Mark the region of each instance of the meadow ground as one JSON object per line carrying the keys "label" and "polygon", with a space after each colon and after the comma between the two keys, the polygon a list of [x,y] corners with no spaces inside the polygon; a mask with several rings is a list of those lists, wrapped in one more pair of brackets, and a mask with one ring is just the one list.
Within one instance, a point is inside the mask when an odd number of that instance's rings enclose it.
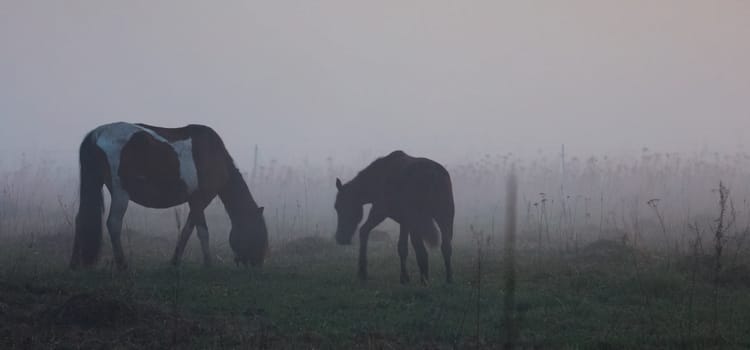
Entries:
{"label": "meadow ground", "polygon": [[408,258],[412,284],[404,286],[399,283],[399,265],[393,237],[370,243],[369,281],[362,283],[356,279],[356,246],[339,246],[327,237],[309,237],[276,244],[262,269],[235,267],[227,247],[220,241],[213,242],[217,258],[213,268],[202,267],[196,238],[191,240],[183,266],[175,268],[167,264],[176,237],[149,235],[131,231],[124,234],[132,268],[124,274],[112,270],[109,246],[105,243],[101,263],[91,271],[68,271],[69,234],[38,234],[33,237],[4,235],[0,253],[0,348],[122,349],[131,348],[312,348],[401,349],[499,348],[513,328],[518,348],[578,349],[583,348],[750,348],[750,271],[744,256],[728,258],[717,280],[710,255],[662,256],[635,249],[616,241],[597,241],[572,252],[548,251],[543,254],[522,246],[517,253],[517,280],[514,327],[505,324],[503,307],[504,287],[502,250],[493,241],[482,240],[481,261],[477,245],[465,244],[455,246],[455,284],[445,285],[439,248],[430,251],[431,283],[427,286],[419,285],[413,251]]}

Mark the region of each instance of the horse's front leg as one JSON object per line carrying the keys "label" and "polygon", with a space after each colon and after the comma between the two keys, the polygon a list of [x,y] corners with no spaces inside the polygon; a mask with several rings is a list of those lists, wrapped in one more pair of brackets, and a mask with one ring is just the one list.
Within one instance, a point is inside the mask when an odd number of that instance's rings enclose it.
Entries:
{"label": "horse's front leg", "polygon": [[373,205],[365,222],[360,228],[359,232],[360,236],[360,246],[358,270],[358,275],[361,280],[367,280],[367,247],[370,231],[384,220],[385,216],[380,209]]}

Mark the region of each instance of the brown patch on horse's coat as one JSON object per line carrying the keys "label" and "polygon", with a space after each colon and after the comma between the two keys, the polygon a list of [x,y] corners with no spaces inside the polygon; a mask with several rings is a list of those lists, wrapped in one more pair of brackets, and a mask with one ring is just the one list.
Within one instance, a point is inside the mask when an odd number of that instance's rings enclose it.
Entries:
{"label": "brown patch on horse's coat", "polygon": [[155,208],[168,208],[186,202],[189,196],[186,183],[182,181],[180,171],[180,163],[177,154],[170,144],[157,140],[151,135],[146,132],[136,132],[122,148],[120,157],[119,176],[123,187],[128,193],[133,201],[145,206]]}

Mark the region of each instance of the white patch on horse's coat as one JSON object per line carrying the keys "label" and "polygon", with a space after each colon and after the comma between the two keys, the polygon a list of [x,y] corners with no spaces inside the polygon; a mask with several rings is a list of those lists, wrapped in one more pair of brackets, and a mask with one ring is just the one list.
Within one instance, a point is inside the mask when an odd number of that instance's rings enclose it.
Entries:
{"label": "white patch on horse's coat", "polygon": [[112,187],[112,192],[117,192],[122,191],[119,175],[120,152],[125,143],[130,139],[135,132],[139,131],[134,125],[122,122],[118,122],[101,126],[95,129],[92,134],[98,147],[103,150],[107,157],[110,168]]}
{"label": "white patch on horse's coat", "polygon": [[198,189],[198,184],[197,169],[194,160],[192,150],[192,140],[189,138],[171,143],[163,137],[151,130],[137,125],[123,122],[117,122],[100,126],[92,132],[95,142],[105,153],[109,162],[112,181],[113,191],[124,191],[121,186],[119,175],[120,156],[122,149],[135,133],[142,131],[146,132],[158,141],[169,144],[177,154],[180,167],[180,177],[187,187],[188,194],[191,194]]}
{"label": "white patch on horse's coat", "polygon": [[192,141],[189,137],[188,139],[177,141],[171,144],[178,156],[180,167],[180,174],[183,181],[186,184],[188,193],[192,193],[198,189],[198,182],[197,169],[194,160],[192,150]]}

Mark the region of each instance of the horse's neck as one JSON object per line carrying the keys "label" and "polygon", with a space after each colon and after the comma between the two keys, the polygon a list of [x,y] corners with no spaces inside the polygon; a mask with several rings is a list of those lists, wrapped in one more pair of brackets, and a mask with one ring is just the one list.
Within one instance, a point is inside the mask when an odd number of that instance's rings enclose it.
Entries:
{"label": "horse's neck", "polygon": [[230,218],[233,223],[247,216],[248,211],[259,208],[253,198],[246,183],[237,169],[234,169],[231,174],[229,180],[223,189],[219,192],[219,196],[225,207]]}
{"label": "horse's neck", "polygon": [[370,171],[366,173],[360,173],[351,183],[358,196],[359,199],[362,204],[368,204],[374,202],[384,190],[385,178],[383,175],[373,171]]}

